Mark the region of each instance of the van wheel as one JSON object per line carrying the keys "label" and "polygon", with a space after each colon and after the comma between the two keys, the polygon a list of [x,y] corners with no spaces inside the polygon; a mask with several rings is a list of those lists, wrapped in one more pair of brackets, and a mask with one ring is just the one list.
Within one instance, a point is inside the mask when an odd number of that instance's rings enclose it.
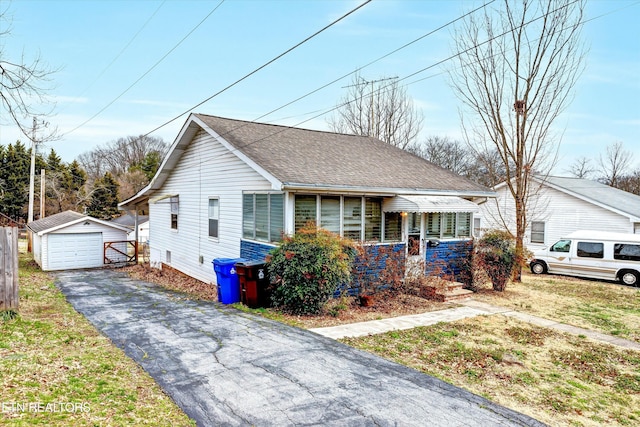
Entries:
{"label": "van wheel", "polygon": [[620,282],[625,285],[632,286],[638,286],[638,282],[640,281],[640,275],[637,271],[631,270],[624,270],[619,273]]}
{"label": "van wheel", "polygon": [[545,263],[540,261],[534,261],[530,263],[530,268],[532,273],[535,274],[543,274],[547,273],[547,268]]}

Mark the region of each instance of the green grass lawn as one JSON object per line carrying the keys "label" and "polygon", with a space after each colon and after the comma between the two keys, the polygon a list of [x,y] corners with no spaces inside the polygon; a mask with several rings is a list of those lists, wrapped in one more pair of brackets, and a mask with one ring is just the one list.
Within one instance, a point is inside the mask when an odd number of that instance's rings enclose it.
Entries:
{"label": "green grass lawn", "polygon": [[[592,426],[611,425],[640,426],[640,352],[591,341],[586,337],[569,335],[533,325],[503,315],[491,315],[408,330],[342,340],[348,344],[430,374],[554,426]],[[605,283],[558,276],[537,276],[525,275],[522,283],[508,285],[506,293],[482,290],[474,297],[479,300],[640,342],[640,289]]]}
{"label": "green grass lawn", "polygon": [[0,424],[16,426],[98,426],[144,425],[157,426],[188,426],[195,425],[143,370],[105,337],[98,333],[92,325],[72,308],[47,274],[42,272],[28,254],[20,253],[19,284],[20,305],[17,317],[12,317],[5,312],[0,317]]}
{"label": "green grass lawn", "polygon": [[475,295],[475,299],[565,323],[640,342],[640,288],[624,286],[615,283],[586,280],[564,276],[523,274],[522,283],[510,283],[504,293],[483,290]]}

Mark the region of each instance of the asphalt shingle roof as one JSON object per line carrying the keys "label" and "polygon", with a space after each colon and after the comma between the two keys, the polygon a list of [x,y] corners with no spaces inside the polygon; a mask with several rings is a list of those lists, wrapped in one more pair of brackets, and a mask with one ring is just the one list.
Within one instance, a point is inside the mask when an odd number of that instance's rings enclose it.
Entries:
{"label": "asphalt shingle roof", "polygon": [[28,223],[28,226],[33,232],[37,233],[62,225],[69,223],[78,219],[86,217],[86,215],[81,214],[77,212],[68,210],[63,212],[59,213],[37,220]]}
{"label": "asphalt shingle roof", "polygon": [[640,217],[640,196],[594,181],[586,179],[550,176],[544,179],[550,184],[574,193],[579,196],[586,199],[592,200],[636,217]]}
{"label": "asphalt shingle roof", "polygon": [[257,164],[284,184],[293,184],[400,189],[448,191],[464,193],[491,192],[489,189],[403,150],[392,146],[375,138],[311,130],[236,120],[201,114],[194,114],[214,131]]}

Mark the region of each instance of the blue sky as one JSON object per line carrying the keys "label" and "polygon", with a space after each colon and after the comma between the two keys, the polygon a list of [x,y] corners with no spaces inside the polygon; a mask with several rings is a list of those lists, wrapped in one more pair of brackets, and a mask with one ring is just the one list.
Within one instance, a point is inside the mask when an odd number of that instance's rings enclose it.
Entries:
{"label": "blue sky", "polygon": [[[208,1],[147,0],[59,1],[14,0],[3,4],[12,18],[11,35],[1,40],[7,59],[24,55],[28,59],[38,52],[50,66],[60,70],[53,75],[50,97],[56,101],[55,115],[49,119],[64,137],[41,148],[46,154],[53,147],[67,163],[98,145],[129,135],[146,134],[239,79],[363,2],[359,1],[317,0],[298,1],[244,0]],[[376,0],[264,69],[194,110],[198,112],[251,121],[376,59],[454,19],[481,3],[469,0]],[[559,176],[578,156],[597,157],[611,142],[622,141],[626,150],[633,151],[636,167],[640,162],[640,0],[590,0],[587,5],[587,19],[601,16],[587,23],[582,33],[589,48],[585,70],[577,86],[574,100],[555,125],[563,135],[559,162],[554,171]],[[460,138],[459,102],[447,84],[439,66],[406,80],[408,93],[424,116],[423,138],[434,135]],[[447,27],[399,52],[359,71],[368,80],[392,76],[404,77],[449,57],[452,27]],[[352,78],[348,77],[258,121],[327,130],[327,116],[315,116],[332,108],[344,94]],[[185,119],[185,115],[151,134],[172,143]],[[3,120],[0,142],[4,146],[24,138]],[[218,8],[182,42],[177,44],[219,4]],[[111,103],[109,107],[87,123],[82,124]]]}

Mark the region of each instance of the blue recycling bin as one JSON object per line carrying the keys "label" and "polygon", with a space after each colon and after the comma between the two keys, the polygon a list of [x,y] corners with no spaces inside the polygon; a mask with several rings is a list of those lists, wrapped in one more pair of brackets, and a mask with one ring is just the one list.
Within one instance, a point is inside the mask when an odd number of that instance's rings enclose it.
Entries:
{"label": "blue recycling bin", "polygon": [[246,261],[242,258],[217,258],[212,261],[214,271],[215,271],[217,279],[218,293],[218,301],[224,304],[232,304],[241,301],[239,280],[235,266],[236,263]]}

